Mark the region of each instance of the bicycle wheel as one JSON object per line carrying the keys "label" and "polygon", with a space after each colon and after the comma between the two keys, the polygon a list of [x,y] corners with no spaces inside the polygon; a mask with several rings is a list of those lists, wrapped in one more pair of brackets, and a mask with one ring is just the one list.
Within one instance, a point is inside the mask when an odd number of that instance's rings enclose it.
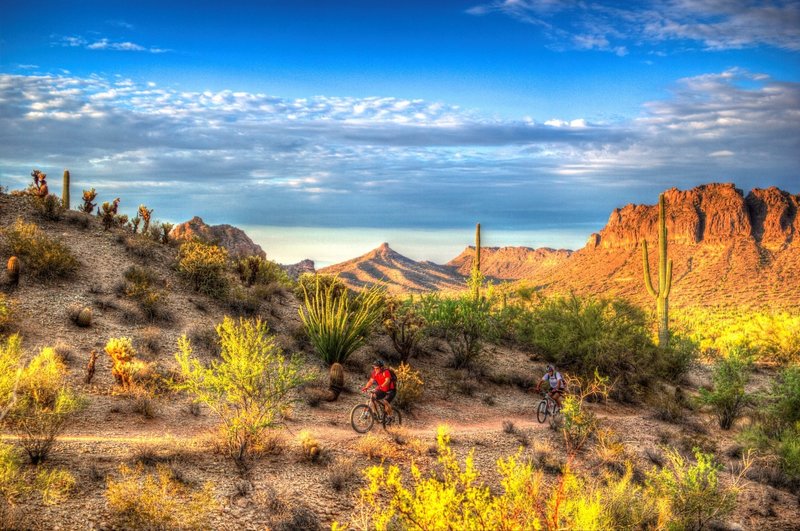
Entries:
{"label": "bicycle wheel", "polygon": [[392,415],[386,418],[384,424],[384,429],[391,426],[400,426],[402,422],[402,416],[399,410],[395,408],[393,411]]}
{"label": "bicycle wheel", "polygon": [[546,400],[542,400],[538,405],[537,414],[537,419],[539,423],[544,423],[549,413]]}
{"label": "bicycle wheel", "polygon": [[350,419],[351,421],[351,425],[356,432],[361,433],[365,433],[372,428],[374,421],[373,415],[369,408],[366,404],[357,404],[351,411]]}

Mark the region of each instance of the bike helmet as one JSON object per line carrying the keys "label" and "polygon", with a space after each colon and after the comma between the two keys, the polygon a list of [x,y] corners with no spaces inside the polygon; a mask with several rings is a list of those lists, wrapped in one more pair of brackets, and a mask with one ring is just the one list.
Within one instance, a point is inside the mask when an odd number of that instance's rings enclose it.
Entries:
{"label": "bike helmet", "polygon": [[546,372],[549,372],[554,371],[554,367],[551,365],[547,365],[546,370]]}
{"label": "bike helmet", "polygon": [[383,360],[379,359],[377,359],[373,362],[373,366],[376,367],[383,367],[384,365],[384,364]]}

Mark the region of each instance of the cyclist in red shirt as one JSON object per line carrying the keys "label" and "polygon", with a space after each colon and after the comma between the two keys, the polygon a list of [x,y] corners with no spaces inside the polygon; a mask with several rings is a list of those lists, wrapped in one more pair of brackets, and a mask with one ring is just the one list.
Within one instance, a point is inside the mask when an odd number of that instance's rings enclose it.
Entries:
{"label": "cyclist in red shirt", "polygon": [[385,413],[388,418],[392,415],[392,409],[390,403],[396,396],[396,387],[391,375],[391,373],[382,360],[378,359],[373,363],[373,369],[369,381],[361,388],[362,392],[366,392],[371,387],[373,383],[377,385],[373,393],[376,400],[382,404]]}

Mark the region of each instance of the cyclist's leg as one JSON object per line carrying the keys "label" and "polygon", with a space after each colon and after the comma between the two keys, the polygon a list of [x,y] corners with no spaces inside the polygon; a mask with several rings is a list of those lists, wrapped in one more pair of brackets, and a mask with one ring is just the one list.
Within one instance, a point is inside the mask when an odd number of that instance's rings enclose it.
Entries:
{"label": "cyclist's leg", "polygon": [[375,396],[382,409],[382,415],[387,416],[391,410],[387,408],[387,404],[385,399],[388,394],[382,390],[376,389]]}
{"label": "cyclist's leg", "polygon": [[393,409],[391,403],[396,395],[396,390],[393,389],[387,392],[386,397],[384,401],[385,402],[387,415],[391,416],[393,413]]}
{"label": "cyclist's leg", "polygon": [[561,391],[556,389],[556,390],[551,391],[551,396],[556,403],[557,406],[560,410],[562,406],[561,401]]}

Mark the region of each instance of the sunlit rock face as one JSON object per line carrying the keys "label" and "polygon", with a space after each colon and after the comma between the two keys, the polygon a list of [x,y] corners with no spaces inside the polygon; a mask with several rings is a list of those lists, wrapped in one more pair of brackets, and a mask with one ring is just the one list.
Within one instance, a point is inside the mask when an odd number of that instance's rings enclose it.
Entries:
{"label": "sunlit rock face", "polygon": [[[800,228],[800,221],[797,217],[798,196],[774,188],[753,190],[745,197],[742,191],[730,183],[723,184],[712,183],[684,191],[673,188],[664,193],[666,206],[668,239],[670,243],[683,244],[711,244],[726,245],[736,239],[751,239],[771,248],[779,247],[791,243]],[[605,228],[586,243],[589,248],[630,248],[638,246],[642,239],[652,240],[657,239],[658,205],[636,205],[630,204],[613,211]]]}
{"label": "sunlit rock face", "polygon": [[200,217],[196,216],[189,221],[176,225],[169,234],[172,238],[178,240],[190,240],[194,238],[199,238],[204,241],[218,245],[227,249],[231,257],[235,258],[254,255],[266,258],[266,254],[260,246],[252,241],[241,229],[227,224],[211,226],[206,223]]}

